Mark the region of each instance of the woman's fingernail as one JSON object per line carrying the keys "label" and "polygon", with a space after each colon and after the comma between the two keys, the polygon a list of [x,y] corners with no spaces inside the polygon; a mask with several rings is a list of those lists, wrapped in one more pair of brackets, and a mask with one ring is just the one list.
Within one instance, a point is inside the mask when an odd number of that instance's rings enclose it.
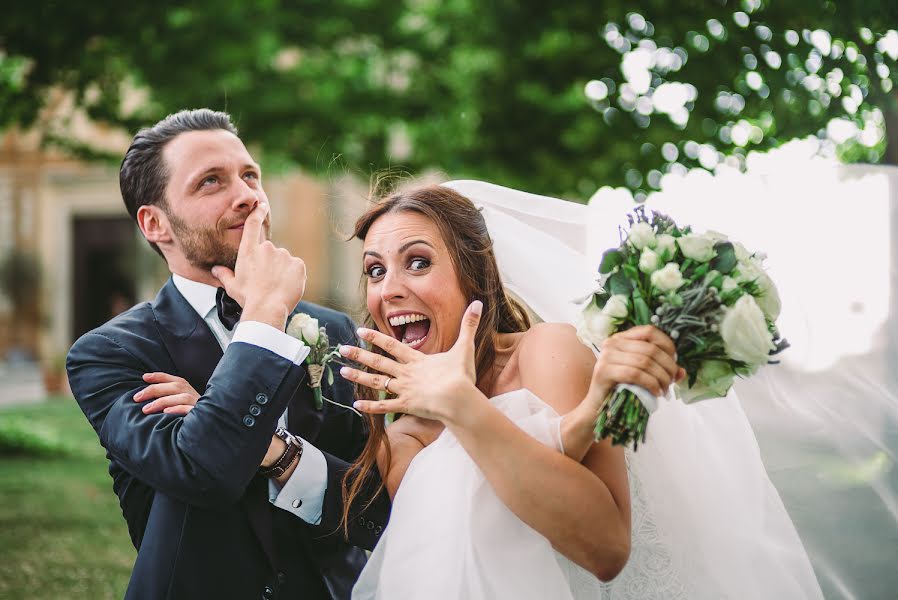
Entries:
{"label": "woman's fingernail", "polygon": [[153,403],[148,403],[150,404],[146,404],[142,409],[144,413],[145,413],[149,412],[152,408],[153,407]]}
{"label": "woman's fingernail", "polygon": [[345,377],[350,373],[350,369],[347,367],[342,367],[341,366],[340,371],[341,376]]}
{"label": "woman's fingernail", "polygon": [[348,356],[350,352],[350,347],[346,345],[341,345],[339,348],[339,353],[344,356]]}
{"label": "woman's fingernail", "polygon": [[471,305],[471,310],[474,315],[479,315],[482,313],[483,305],[482,301],[476,299]]}
{"label": "woman's fingernail", "polygon": [[363,403],[360,401],[357,401],[353,402],[353,407],[358,410],[361,410],[363,407]]}
{"label": "woman's fingernail", "polygon": [[143,394],[142,392],[137,392],[133,397],[133,398],[135,402],[140,401],[141,398]]}

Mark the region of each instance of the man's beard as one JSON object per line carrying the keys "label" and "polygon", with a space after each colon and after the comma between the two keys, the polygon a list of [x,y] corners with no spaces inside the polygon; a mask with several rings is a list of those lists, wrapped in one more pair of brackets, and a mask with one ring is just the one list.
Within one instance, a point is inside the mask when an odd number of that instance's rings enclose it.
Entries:
{"label": "man's beard", "polygon": [[239,249],[229,246],[224,240],[224,234],[213,228],[194,227],[190,225],[171,211],[166,211],[173,230],[180,244],[185,257],[191,265],[206,271],[215,266],[223,266],[234,270]]}

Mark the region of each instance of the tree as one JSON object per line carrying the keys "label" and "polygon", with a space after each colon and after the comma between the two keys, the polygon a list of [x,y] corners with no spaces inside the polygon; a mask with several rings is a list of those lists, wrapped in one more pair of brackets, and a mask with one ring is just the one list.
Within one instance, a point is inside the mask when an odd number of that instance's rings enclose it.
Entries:
{"label": "tree", "polygon": [[[600,184],[622,184],[648,192],[666,171],[712,164],[729,155],[736,161],[748,150],[770,148],[791,137],[821,134],[833,118],[845,118],[829,128],[845,160],[898,162],[898,142],[887,143],[879,134],[898,135],[898,32],[898,5],[880,1],[781,2],[717,0],[713,2],[648,0],[596,2],[577,0],[561,3],[458,0],[412,0],[392,3],[369,0],[224,2],[215,1],[139,3],[125,11],[108,0],[88,3],[17,3],[6,12],[0,36],[0,124],[35,125],[51,90],[68,89],[92,119],[133,130],[182,107],[207,106],[232,111],[246,140],[264,150],[266,165],[290,163],[324,174],[347,169],[363,174],[399,164],[413,171],[436,166],[455,176],[471,176],[550,194],[587,198]],[[89,155],[93,149],[46,127],[46,140]],[[134,102],[135,90],[145,94],[144,101]]]}

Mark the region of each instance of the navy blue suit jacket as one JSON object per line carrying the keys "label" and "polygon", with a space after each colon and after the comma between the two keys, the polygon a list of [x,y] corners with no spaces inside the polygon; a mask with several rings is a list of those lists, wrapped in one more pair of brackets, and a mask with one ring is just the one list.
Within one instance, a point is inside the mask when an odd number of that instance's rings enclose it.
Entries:
{"label": "navy blue suit jacket", "polygon": [[[323,411],[315,409],[306,370],[263,348],[243,343],[232,343],[223,354],[210,329],[169,280],[153,302],[140,304],[80,338],[69,351],[67,370],[73,394],[106,449],[114,488],[138,553],[126,598],[347,598],[366,557],[360,548],[372,548],[386,524],[390,504],[384,492],[363,512],[353,511],[346,543],[339,524],[342,514],[341,478],[366,442],[363,422],[350,411],[325,404]],[[288,429],[322,449],[329,468],[321,523],[315,527],[269,503],[267,481],[256,474],[281,414],[288,408]],[[144,372],[167,372],[184,378],[203,395],[187,416],[144,414],[132,395],[144,387]],[[326,327],[331,343],[354,343],[353,322],[343,313],[301,302],[296,311],[308,313]],[[353,399],[353,386],[337,375],[333,387],[324,382],[324,396],[349,406]],[[380,480],[371,480],[366,491],[368,498]]]}

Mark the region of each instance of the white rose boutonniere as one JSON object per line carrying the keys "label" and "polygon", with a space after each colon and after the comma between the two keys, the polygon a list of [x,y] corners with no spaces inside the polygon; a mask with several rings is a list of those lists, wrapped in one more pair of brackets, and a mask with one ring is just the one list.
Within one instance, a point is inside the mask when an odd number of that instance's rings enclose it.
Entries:
{"label": "white rose boutonniere", "polygon": [[321,386],[323,378],[327,375],[328,384],[332,385],[334,381],[333,371],[329,363],[340,356],[338,347],[330,347],[325,327],[319,326],[318,320],[305,313],[298,313],[291,318],[286,329],[286,333],[302,341],[309,346],[310,351],[305,361],[310,378],[309,385],[313,391],[317,410],[322,410],[324,400],[339,407],[355,411],[351,408],[335,402],[323,396]]}

